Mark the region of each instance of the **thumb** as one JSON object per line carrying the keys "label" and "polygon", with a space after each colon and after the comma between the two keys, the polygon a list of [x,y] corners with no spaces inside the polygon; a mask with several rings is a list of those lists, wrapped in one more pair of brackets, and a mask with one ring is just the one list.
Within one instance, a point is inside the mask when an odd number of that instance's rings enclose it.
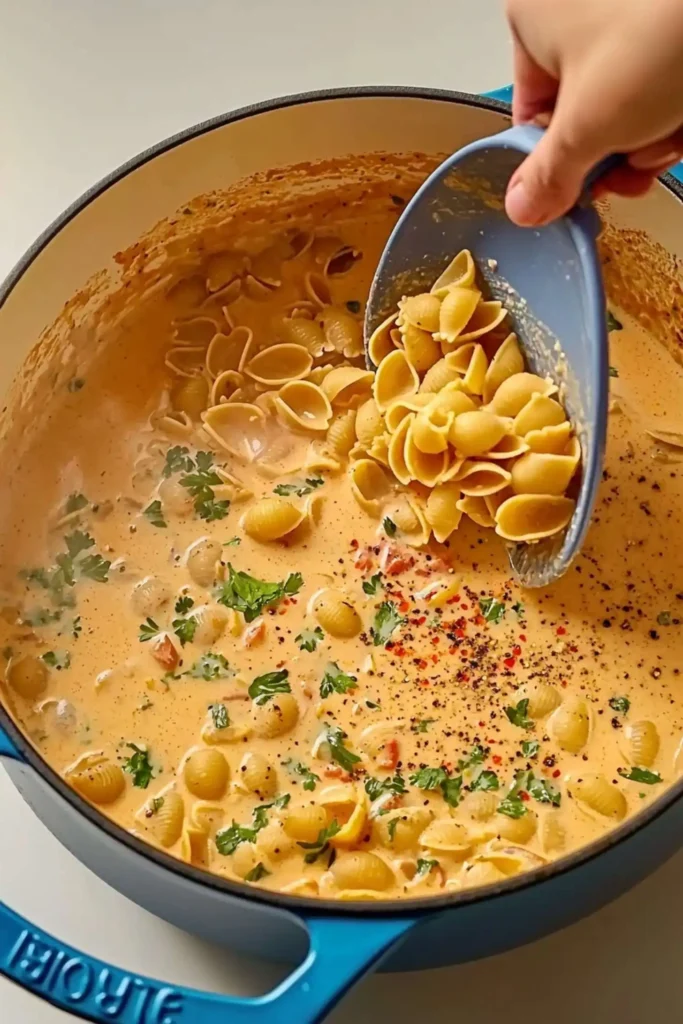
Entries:
{"label": "thumb", "polygon": [[595,134],[591,133],[587,137],[576,131],[572,109],[563,104],[561,95],[547,131],[532,153],[524,160],[510,179],[505,200],[506,211],[511,220],[521,226],[541,226],[565,214],[579,199],[586,175],[606,153]]}

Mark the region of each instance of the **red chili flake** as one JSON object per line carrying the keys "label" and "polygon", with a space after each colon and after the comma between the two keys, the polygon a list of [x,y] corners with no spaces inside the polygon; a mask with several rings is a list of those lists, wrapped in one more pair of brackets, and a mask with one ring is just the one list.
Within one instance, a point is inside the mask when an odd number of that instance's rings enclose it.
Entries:
{"label": "red chili flake", "polygon": [[465,630],[459,627],[458,627],[454,630],[456,637],[461,638],[461,639],[465,637]]}
{"label": "red chili flake", "polygon": [[514,668],[516,663],[516,658],[512,657],[506,657],[504,661],[505,666],[510,669]]}
{"label": "red chili flake", "polygon": [[417,575],[421,577],[428,577],[430,574],[428,570],[420,568],[418,568],[414,570],[416,574]]}
{"label": "red chili flake", "polygon": [[499,765],[502,763],[502,757],[499,755],[492,755],[492,760],[494,764]]}
{"label": "red chili flake", "polygon": [[427,661],[424,659],[420,659],[417,663],[417,667],[422,670],[426,669],[427,667]]}
{"label": "red chili flake", "polygon": [[405,600],[401,600],[399,606],[399,611],[404,614],[410,610],[410,603]]}
{"label": "red chili flake", "polygon": [[524,643],[525,642],[527,642],[527,638],[525,634],[520,634],[519,636],[519,640]]}
{"label": "red chili flake", "polygon": [[566,628],[562,626],[559,626],[556,631],[557,635],[560,636],[566,635]]}
{"label": "red chili flake", "polygon": [[470,677],[467,673],[463,673],[460,678],[462,682],[469,682]]}
{"label": "red chili flake", "polygon": [[399,758],[399,748],[398,741],[392,738],[385,743],[383,755],[377,762],[378,766],[386,770],[392,770],[395,768]]}
{"label": "red chili flake", "polygon": [[416,621],[417,626],[418,625],[423,625],[426,620],[426,616],[420,616]]}
{"label": "red chili flake", "polygon": [[567,680],[562,680],[560,685],[563,687],[567,687]]}
{"label": "red chili flake", "polygon": [[465,604],[467,603],[462,603],[460,607],[461,607],[462,610],[469,610],[469,605]]}
{"label": "red chili flake", "polygon": [[437,635],[431,637],[431,643],[434,644],[438,644],[440,641],[440,637]]}
{"label": "red chili flake", "polygon": [[400,657],[404,657],[406,653],[406,649],[400,645],[398,645],[393,648],[393,653]]}
{"label": "red chili flake", "polygon": [[578,647],[575,645],[570,645],[569,649],[571,653],[577,653],[578,651]]}
{"label": "red chili flake", "polygon": [[286,614],[287,609],[285,608],[280,608],[277,613],[278,615],[282,615]]}
{"label": "red chili flake", "polygon": [[435,654],[431,654],[431,659],[434,664],[438,663],[439,659],[439,655]]}
{"label": "red chili flake", "polygon": [[522,654],[522,650],[520,646],[518,645],[514,645],[513,648],[513,654],[518,657]]}
{"label": "red chili flake", "polygon": [[429,680],[427,679],[423,679],[419,680],[419,685],[422,687],[429,687],[431,684]]}
{"label": "red chili flake", "polygon": [[556,769],[553,773],[553,778],[556,778],[560,776],[561,775],[561,771],[558,769]]}
{"label": "red chili flake", "polygon": [[524,801],[528,801],[531,799],[530,798],[529,794],[525,791],[521,791],[519,795],[520,795],[520,798]]}
{"label": "red chili flake", "polygon": [[284,606],[288,606],[291,602],[290,598],[288,598],[286,597],[282,602],[282,603]]}
{"label": "red chili flake", "polygon": [[485,728],[486,724],[484,721],[479,721],[478,726],[481,728]]}
{"label": "red chili flake", "polygon": [[457,654],[458,650],[457,646],[452,646],[448,648],[448,653],[452,655]]}
{"label": "red chili flake", "polygon": [[355,538],[350,541],[350,546],[353,550],[357,549],[359,545],[359,541]]}

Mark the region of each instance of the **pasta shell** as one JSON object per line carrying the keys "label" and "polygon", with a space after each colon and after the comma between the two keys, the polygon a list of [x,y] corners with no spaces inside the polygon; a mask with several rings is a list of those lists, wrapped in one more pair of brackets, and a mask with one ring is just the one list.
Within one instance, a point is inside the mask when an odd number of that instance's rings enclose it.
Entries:
{"label": "pasta shell", "polygon": [[353,605],[341,592],[333,589],[326,589],[319,593],[313,603],[312,610],[317,620],[326,632],[335,638],[346,639],[356,636],[362,630],[362,622],[358,613]]}
{"label": "pasta shell", "polygon": [[505,339],[491,361],[487,370],[484,382],[483,395],[484,402],[490,403],[501,384],[510,377],[523,372],[525,367],[524,359],[515,334],[511,333]]}
{"label": "pasta shell", "polygon": [[178,346],[169,349],[164,359],[164,363],[167,368],[180,377],[193,377],[200,374],[204,366],[206,358],[206,349],[201,346]]}
{"label": "pasta shell", "polygon": [[457,481],[463,495],[483,497],[494,494],[508,486],[511,480],[511,474],[496,463],[480,461],[465,462],[457,476]]}
{"label": "pasta shell", "polygon": [[281,267],[282,257],[276,246],[268,246],[252,258],[251,263],[251,272],[253,276],[263,283],[268,285],[274,289],[278,288],[282,283],[282,274]]}
{"label": "pasta shell", "polygon": [[298,318],[287,318],[281,321],[278,330],[279,337],[286,342],[301,346],[308,350],[312,356],[317,358],[332,350],[332,345],[327,343],[323,330],[319,323],[308,319]]}
{"label": "pasta shell", "polygon": [[299,709],[295,697],[290,693],[281,693],[268,700],[266,704],[260,706],[255,705],[252,711],[253,725],[254,731],[259,738],[270,739],[283,735],[293,729],[299,719]]}
{"label": "pasta shell", "polygon": [[399,310],[398,325],[409,324],[414,326],[425,332],[434,333],[439,330],[439,320],[441,301],[434,293],[422,293],[417,295],[402,298],[399,304]]}
{"label": "pasta shell", "polygon": [[221,605],[215,604],[207,604],[195,608],[190,617],[196,625],[193,638],[194,643],[204,646],[209,646],[221,637],[225,631],[229,619],[228,610]]}
{"label": "pasta shell", "polygon": [[368,398],[373,380],[373,375],[371,371],[361,369],[357,367],[344,366],[333,369],[323,380],[322,387],[332,405],[338,408],[346,408],[355,407]]}
{"label": "pasta shell", "polygon": [[502,418],[485,410],[478,410],[469,412],[463,412],[455,417],[449,429],[449,441],[455,447],[459,454],[465,457],[481,455],[487,452],[495,446],[507,432],[507,424]]}
{"label": "pasta shell", "polygon": [[[544,865],[546,862],[544,858],[520,845],[503,847],[493,846],[486,850],[482,857],[492,864],[506,876],[512,876],[524,871],[529,871]],[[521,822],[525,819],[517,819]]]}
{"label": "pasta shell", "polygon": [[620,821],[626,816],[628,807],[626,798],[619,788],[608,781],[604,774],[583,774],[569,779],[568,784],[573,796],[586,808],[598,815]]}
{"label": "pasta shell", "polygon": [[173,392],[172,400],[174,409],[185,413],[193,420],[199,420],[202,412],[207,408],[209,394],[209,384],[205,377],[201,376],[186,378]]}
{"label": "pasta shell", "polygon": [[499,301],[483,301],[478,304],[471,317],[459,335],[459,342],[462,343],[479,338],[495,329],[504,319],[507,314],[506,310]]}
{"label": "pasta shell", "polygon": [[[396,431],[392,435],[388,447],[388,465],[394,475],[399,482],[408,485],[411,480],[411,472],[406,464],[405,453],[407,436],[415,416],[411,414],[402,420]],[[376,514],[380,513],[379,507]]]}
{"label": "pasta shell", "polygon": [[[405,465],[410,478],[429,487],[436,485],[440,481],[447,470],[449,462],[449,454],[447,450],[437,454],[428,454],[421,451],[415,442],[414,429],[416,420],[412,419],[408,426],[405,439],[404,452]],[[391,443],[389,455],[391,464]]]}
{"label": "pasta shell", "polygon": [[346,310],[334,306],[324,307],[320,316],[320,321],[328,349],[335,351],[347,358],[355,358],[363,354],[363,331],[361,323]]}
{"label": "pasta shell", "polygon": [[440,310],[439,327],[436,339],[447,345],[447,351],[451,350],[473,315],[480,298],[480,294],[477,290],[454,285],[449,288],[443,299]]}
{"label": "pasta shell", "polygon": [[330,838],[330,845],[338,850],[355,846],[360,840],[365,829],[367,818],[367,800],[363,792],[348,819],[334,836]]}
{"label": "pasta shell", "polygon": [[245,327],[237,327],[228,334],[217,333],[210,344],[206,353],[206,368],[212,378],[216,378],[226,371],[242,371],[250,358],[253,345],[253,334],[251,330]]}
{"label": "pasta shell", "polygon": [[419,837],[419,845],[424,848],[437,853],[445,854],[462,861],[472,849],[472,842],[465,827],[449,818],[440,818],[429,824]]}
{"label": "pasta shell", "polygon": [[298,842],[314,842],[321,831],[327,827],[329,817],[325,808],[315,803],[309,803],[302,807],[288,808],[284,821],[284,828],[287,835]]}
{"label": "pasta shell", "polygon": [[65,772],[65,777],[67,781],[80,795],[96,805],[107,805],[113,803],[123,792],[125,788],[125,778],[121,767],[113,763],[100,754],[86,754]]}
{"label": "pasta shell", "polygon": [[218,321],[208,317],[199,316],[184,320],[174,322],[174,332],[173,337],[180,345],[195,346],[208,346],[213,337],[220,332]]}
{"label": "pasta shell", "polygon": [[426,505],[426,518],[434,534],[435,539],[440,543],[444,542],[458,527],[463,513],[456,505],[460,497],[460,485],[452,482],[437,485],[430,493]]}
{"label": "pasta shell", "polygon": [[384,420],[373,398],[370,398],[360,406],[357,411],[355,425],[356,435],[360,444],[367,449],[371,446],[375,438],[383,434],[384,430]]}
{"label": "pasta shell", "polygon": [[528,700],[528,715],[534,719],[544,718],[560,705],[562,698],[560,692],[553,686],[535,680],[526,683],[519,687],[515,693],[515,700]]}
{"label": "pasta shell", "polygon": [[544,815],[541,825],[541,844],[545,853],[557,853],[564,849],[566,845],[566,830],[563,824],[560,813],[551,811]]}
{"label": "pasta shell", "polygon": [[210,397],[210,405],[213,406],[220,404],[221,402],[240,401],[243,396],[244,377],[239,372],[230,370],[222,372],[218,375],[211,386]]}
{"label": "pasta shell", "polygon": [[387,410],[384,419],[386,426],[390,433],[397,431],[403,420],[413,412],[418,412],[428,407],[433,401],[433,396],[430,394],[416,394],[392,403]]}
{"label": "pasta shell", "polygon": [[244,295],[253,301],[258,302],[264,302],[269,300],[274,290],[273,286],[261,280],[252,274],[246,273],[242,280],[242,291]]}
{"label": "pasta shell", "polygon": [[451,365],[443,358],[434,363],[427,371],[423,379],[419,389],[421,393],[435,393],[439,392],[448,384],[454,381],[461,379],[461,375],[456,368]]}
{"label": "pasta shell", "polygon": [[331,423],[327,433],[327,443],[333,453],[341,458],[347,457],[356,440],[356,432],[355,428],[356,414],[355,410],[348,410],[339,416]]}
{"label": "pasta shell", "polygon": [[447,451],[449,430],[454,418],[454,414],[450,413],[442,417],[442,423],[437,423],[437,417],[430,417],[430,409],[429,408],[417,414],[411,428],[411,435],[414,443],[420,451],[426,454],[437,454]]}
{"label": "pasta shell", "polygon": [[359,890],[382,891],[391,887],[394,883],[394,876],[388,864],[375,854],[365,851],[356,851],[339,854],[330,870],[335,882],[340,889],[347,890]]}
{"label": "pasta shell", "polygon": [[229,327],[233,327],[234,325],[228,311],[228,307],[239,298],[242,293],[242,288],[243,282],[241,277],[236,277],[222,288],[210,294],[199,308],[208,312],[213,312],[220,309],[226,322]]}
{"label": "pasta shell", "polygon": [[316,272],[307,272],[304,277],[304,287],[307,295],[317,306],[322,307],[332,304],[332,298],[328,282],[324,275]]}
{"label": "pasta shell", "polygon": [[236,252],[225,251],[224,252],[212,254],[205,263],[206,283],[209,292],[216,292],[225,287],[235,278],[240,275],[245,266],[244,254]]}
{"label": "pasta shell", "polygon": [[466,496],[459,499],[456,503],[456,508],[471,519],[476,524],[485,528],[491,528],[495,525],[495,521],[489,510],[486,500],[482,497]]}
{"label": "pasta shell", "polygon": [[478,822],[488,821],[496,812],[499,801],[498,795],[494,792],[488,791],[478,790],[468,794],[462,802],[461,807],[462,811],[472,819]]}
{"label": "pasta shell", "polygon": [[351,484],[351,490],[354,498],[367,514],[375,518],[379,518],[383,502],[390,496],[392,489],[391,484],[385,472],[377,463],[369,459],[359,459],[353,463],[350,470]]}
{"label": "pasta shell", "polygon": [[565,497],[546,495],[529,495],[525,494],[512,496],[500,506],[496,514],[496,533],[505,539],[521,542],[528,542],[550,536],[564,529],[570,521],[574,513],[575,501]]}
{"label": "pasta shell", "polygon": [[25,699],[33,700],[40,696],[47,688],[49,679],[49,671],[44,661],[32,655],[13,655],[9,660],[6,671],[6,680],[13,691]]}
{"label": "pasta shell", "polygon": [[660,748],[660,740],[657,728],[653,722],[646,720],[641,720],[627,725],[623,732],[625,741],[623,745],[624,753],[630,764],[648,768],[654,763]]}
{"label": "pasta shell", "polygon": [[244,530],[249,536],[258,541],[264,543],[283,539],[302,523],[305,514],[284,498],[274,496],[261,499],[249,508],[243,517],[241,524]]}
{"label": "pasta shell", "polygon": [[262,801],[274,795],[277,789],[277,776],[275,770],[268,760],[261,754],[257,752],[251,752],[246,754],[242,760],[238,769],[238,779],[240,786],[250,793],[255,793]]}
{"label": "pasta shell", "polygon": [[167,583],[158,576],[149,575],[134,585],[131,594],[131,605],[135,613],[142,617],[152,617],[171,599],[171,590]]}
{"label": "pasta shell", "polygon": [[531,373],[523,372],[512,375],[504,380],[498,388],[489,404],[491,410],[501,416],[516,417],[534,394],[539,393],[546,396],[555,393],[557,389],[550,380]]}
{"label": "pasta shell", "polygon": [[171,285],[166,293],[167,300],[176,306],[184,308],[193,308],[199,305],[206,297],[206,284],[203,276],[193,274],[177,281]]}
{"label": "pasta shell", "polygon": [[213,748],[202,748],[193,752],[188,756],[183,765],[183,775],[186,787],[192,795],[204,800],[217,800],[222,798],[226,793],[230,772],[228,762],[222,753]]}
{"label": "pasta shell", "polygon": [[463,249],[454,257],[432,285],[431,292],[435,294],[443,293],[452,286],[467,288],[474,284],[475,274],[475,265],[469,250]]}
{"label": "pasta shell", "polygon": [[231,859],[231,867],[238,878],[245,879],[254,869],[261,859],[261,854],[254,843],[248,842],[242,842],[235,850]]}
{"label": "pasta shell", "polygon": [[322,388],[308,381],[292,381],[282,387],[274,401],[275,408],[281,421],[288,427],[307,431],[322,432],[328,429],[332,414],[332,408],[327,396]]}
{"label": "pasta shell", "polygon": [[384,847],[391,850],[395,853],[399,853],[415,849],[421,840],[421,836],[429,824],[433,814],[425,807],[408,807],[393,811],[376,819],[376,829],[378,840]]}
{"label": "pasta shell", "polygon": [[192,544],[186,554],[186,564],[190,575],[194,582],[203,587],[209,587],[214,581],[216,577],[217,564],[220,560],[222,549],[221,543],[208,537],[204,537]]}
{"label": "pasta shell", "polygon": [[262,452],[265,445],[266,417],[262,409],[252,404],[237,402],[231,402],[208,408],[202,417],[204,428],[211,438],[223,449],[243,459],[250,461]]}
{"label": "pasta shell", "polygon": [[585,746],[589,738],[591,719],[588,705],[583,699],[576,697],[568,697],[553,713],[548,721],[547,729],[554,740],[563,750],[576,754]]}
{"label": "pasta shell", "polygon": [[282,820],[271,820],[267,826],[258,832],[256,843],[258,851],[270,861],[276,862],[281,861],[291,856],[296,851],[295,842],[287,835]]}
{"label": "pasta shell", "polygon": [[397,314],[392,314],[379,325],[371,334],[368,344],[368,354],[373,366],[378,367],[382,360],[397,348],[392,336],[392,332],[397,320]]}
{"label": "pasta shell", "polygon": [[547,426],[555,426],[563,423],[566,419],[565,411],[556,400],[540,393],[534,393],[514,419],[513,426],[514,432],[519,435],[524,436],[531,431],[540,430]]}
{"label": "pasta shell", "polygon": [[308,374],[312,366],[312,357],[309,351],[301,345],[287,344],[280,344],[269,347],[260,352],[248,361],[244,366],[244,372],[259,383],[274,387],[280,386],[294,380],[299,380]]}
{"label": "pasta shell", "polygon": [[475,861],[465,872],[462,877],[462,884],[468,888],[493,884],[499,882],[508,876],[497,867],[489,861]]}
{"label": "pasta shell", "polygon": [[419,384],[419,377],[402,349],[391,353],[382,360],[374,377],[373,390],[375,401],[379,410],[385,412],[392,403],[417,393]]}
{"label": "pasta shell", "polygon": [[[523,844],[528,842],[536,832],[538,821],[536,814],[528,809],[525,814],[518,818],[512,818],[499,812],[491,819],[490,830],[497,836],[510,842]],[[488,823],[485,828],[489,829]]]}
{"label": "pasta shell", "polygon": [[330,257],[325,264],[325,276],[340,276],[347,273],[362,256],[361,251],[349,246],[342,246],[339,250]]}
{"label": "pasta shell", "polygon": [[483,390],[488,361],[482,345],[473,343],[471,344],[463,345],[447,355],[445,360],[463,376],[463,384],[472,395],[481,395]]}
{"label": "pasta shell", "polygon": [[313,243],[314,239],[312,232],[294,229],[286,234],[285,239],[286,248],[284,258],[288,260],[294,259],[309,251]]}
{"label": "pasta shell", "polygon": [[578,460],[571,456],[563,455],[541,454],[533,452],[528,452],[516,461],[512,468],[512,488],[518,494],[541,494],[560,495],[565,492],[577,468]]}
{"label": "pasta shell", "polygon": [[503,461],[515,458],[524,454],[527,450],[527,443],[515,434],[510,432],[506,432],[496,445],[484,454],[487,459],[497,461]]}
{"label": "pasta shell", "polygon": [[182,518],[190,516],[194,509],[194,501],[188,489],[182,486],[177,478],[172,477],[161,481],[158,490],[158,495],[162,502],[164,511]]}
{"label": "pasta shell", "polygon": [[401,328],[401,336],[405,353],[408,361],[418,374],[425,374],[441,357],[441,349],[430,333],[410,323],[405,323]]}
{"label": "pasta shell", "polygon": [[555,426],[548,426],[541,429],[528,432],[524,439],[529,450],[540,453],[561,454],[564,450],[571,434],[571,424],[567,421]]}
{"label": "pasta shell", "polygon": [[146,830],[150,832],[164,848],[169,848],[177,842],[181,835],[184,818],[184,804],[182,798],[176,791],[171,789],[159,794],[152,803],[146,805],[144,821]]}

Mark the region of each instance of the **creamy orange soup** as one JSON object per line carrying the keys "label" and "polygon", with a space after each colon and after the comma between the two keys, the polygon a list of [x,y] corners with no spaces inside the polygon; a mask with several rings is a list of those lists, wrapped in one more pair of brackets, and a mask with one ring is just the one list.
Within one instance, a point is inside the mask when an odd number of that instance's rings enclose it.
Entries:
{"label": "creamy orange soup", "polygon": [[[397,482],[391,469],[389,416],[395,395],[373,408],[373,375],[365,373],[360,344],[365,299],[375,265],[398,211],[389,196],[366,211],[338,206],[316,232],[249,235],[134,311],[95,365],[53,400],[49,419],[5,484],[10,510],[0,555],[3,609],[0,627],[4,700],[40,753],[87,799],[127,830],[208,871],[270,889],[349,900],[426,896],[492,882],[551,860],[594,839],[653,800],[677,776],[682,717],[678,698],[683,590],[680,544],[682,418],[674,418],[683,375],[664,350],[632,326],[612,321],[612,415],[603,484],[586,548],[564,580],[548,591],[521,591],[510,576],[502,539],[492,529],[502,502],[515,493],[513,468],[530,449],[526,431],[499,461],[501,437],[489,445],[505,486],[468,491],[458,467],[439,513],[430,508],[431,486]],[[492,327],[475,338],[489,368],[510,331],[492,315]],[[486,395],[467,358],[449,381],[470,379],[460,390],[479,409]],[[432,360],[405,394],[420,394]],[[299,348],[258,360],[275,343]]]}

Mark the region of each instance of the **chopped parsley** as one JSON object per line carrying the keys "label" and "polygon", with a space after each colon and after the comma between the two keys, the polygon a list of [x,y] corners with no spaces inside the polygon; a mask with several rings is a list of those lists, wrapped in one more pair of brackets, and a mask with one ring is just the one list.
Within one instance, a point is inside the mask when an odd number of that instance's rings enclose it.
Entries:
{"label": "chopped parsley", "polygon": [[295,762],[291,758],[282,763],[286,767],[293,773],[303,778],[303,789],[306,791],[314,791],[318,782],[320,782],[320,777],[300,762]]}
{"label": "chopped parsley", "polygon": [[656,622],[660,625],[665,626],[670,626],[672,621],[672,617],[670,611],[663,611],[658,614]]}
{"label": "chopped parsley", "polygon": [[133,743],[127,743],[127,747],[133,750],[134,753],[126,760],[123,766],[123,770],[133,776],[133,785],[140,788],[146,788],[153,777],[153,772],[149,760],[148,751],[139,747]]}
{"label": "chopped parsley", "polygon": [[160,626],[150,616],[139,627],[139,642],[146,642],[157,636],[160,632]]}
{"label": "chopped parsley", "polygon": [[376,573],[367,580],[363,582],[362,587],[364,593],[371,596],[375,596],[383,587],[382,581],[380,573]]}
{"label": "chopped parsley", "polygon": [[191,596],[182,596],[175,602],[175,612],[179,615],[186,615],[189,610],[193,607],[195,602]]}
{"label": "chopped parsley", "polygon": [[214,727],[218,730],[220,730],[228,727],[230,723],[228,711],[225,704],[220,703],[209,706]]}
{"label": "chopped parsley", "polygon": [[520,818],[528,812],[524,802],[518,794],[510,794],[498,805],[498,812],[514,819]]}
{"label": "chopped parsley", "polygon": [[394,631],[404,623],[405,619],[400,616],[394,603],[390,601],[381,603],[375,615],[373,624],[370,631],[373,641],[374,646],[386,645],[391,638]]}
{"label": "chopped parsley", "polygon": [[635,766],[629,769],[617,768],[618,774],[625,779],[647,785],[652,785],[663,781],[661,776],[658,772],[654,772],[647,769],[636,767]]}
{"label": "chopped parsley", "polygon": [[366,707],[370,710],[377,710],[377,711],[381,710],[381,705],[373,700],[367,699],[366,698],[365,703]]}
{"label": "chopped parsley", "polygon": [[197,620],[193,617],[187,618],[177,618],[172,621],[172,629],[178,637],[182,646],[193,640],[198,624]]}
{"label": "chopped parsley", "polygon": [[58,670],[68,669],[71,664],[71,656],[69,652],[64,650],[49,650],[40,657],[42,661],[51,668]]}
{"label": "chopped parsley", "polygon": [[74,393],[78,392],[83,388],[85,384],[85,380],[82,378],[75,377],[70,379],[67,385],[68,392]]}
{"label": "chopped parsley", "polygon": [[429,791],[439,789],[445,801],[452,807],[457,807],[461,801],[463,780],[461,775],[451,777],[443,767],[421,769],[409,777],[409,782],[421,789]]}
{"label": "chopped parsley", "polygon": [[269,672],[255,678],[249,686],[248,693],[257,706],[261,706],[265,704],[278,693],[291,693],[291,687],[288,681],[288,669],[282,669],[275,671]]}
{"label": "chopped parsley", "polygon": [[213,487],[222,485],[223,481],[213,467],[214,457],[211,452],[198,451],[193,461],[188,455],[183,456],[184,464],[182,468],[184,472],[179,481],[181,485],[186,488],[194,499],[194,510],[200,518],[207,521],[215,521],[223,519],[227,514],[231,503],[227,500],[216,500]]}
{"label": "chopped parsley", "polygon": [[549,803],[558,808],[561,803],[561,794],[557,788],[551,782],[537,777],[530,771],[522,771],[516,773],[515,782],[511,795],[516,795],[522,790],[527,792],[536,800],[541,803]]}
{"label": "chopped parsley", "polygon": [[150,809],[152,814],[156,814],[161,808],[164,804],[164,797],[154,797],[150,802]]}
{"label": "chopped parsley", "polygon": [[395,817],[388,821],[387,826],[387,830],[389,838],[392,843],[395,841],[395,836],[396,830],[400,820],[400,816],[395,816]]}
{"label": "chopped parsley", "polygon": [[475,791],[494,791],[500,789],[500,784],[497,776],[495,772],[490,770],[484,770],[476,777],[470,785],[470,790]]}
{"label": "chopped parsley", "polygon": [[241,571],[237,571],[228,563],[229,579],[219,584],[214,593],[218,601],[228,607],[242,612],[247,623],[253,621],[264,609],[275,605],[284,598],[298,593],[303,585],[303,578],[300,573],[290,573],[285,581],[273,583],[259,580]]}
{"label": "chopped parsley", "polygon": [[526,698],[521,700],[514,706],[508,706],[504,708],[505,713],[509,721],[516,726],[528,730],[534,728],[534,723],[532,719],[527,716],[529,700]]}
{"label": "chopped parsley", "polygon": [[215,839],[216,847],[219,853],[226,856],[233,854],[239,845],[243,842],[252,842],[256,839],[258,832],[268,824],[268,815],[264,812],[273,807],[283,808],[289,801],[289,795],[285,794],[268,804],[263,804],[253,809],[253,824],[249,826],[241,825],[234,821],[230,826],[220,830],[216,834]]}
{"label": "chopped parsley", "polygon": [[95,553],[85,554],[96,543],[88,533],[78,530],[64,537],[67,551],[56,556],[56,564],[48,569],[40,568],[26,570],[19,574],[30,584],[34,584],[47,590],[53,603],[58,606],[72,606],[75,600],[65,589],[73,587],[79,578],[89,578],[97,582],[107,582],[111,563]]}
{"label": "chopped parsley", "polygon": [[307,852],[304,857],[305,863],[310,864],[314,863],[318,858],[328,850],[329,846],[329,840],[335,836],[342,829],[335,818],[331,823],[320,831],[315,841],[311,843],[298,842],[298,845]]}
{"label": "chopped parsley", "polygon": [[512,610],[520,619],[524,618],[525,612],[525,607],[523,603],[517,600],[512,606]]}
{"label": "chopped parsley", "polygon": [[320,686],[320,694],[321,698],[325,698],[329,696],[334,692],[342,694],[357,687],[358,683],[356,677],[343,672],[335,662],[328,662],[325,668],[324,674]]}
{"label": "chopped parsley", "polygon": [[413,723],[410,730],[415,733],[426,733],[429,729],[430,725],[438,720],[429,717],[428,719],[420,719]]}
{"label": "chopped parsley", "polygon": [[167,524],[162,511],[161,501],[157,499],[153,501],[144,509],[143,514],[153,526],[160,528],[166,528]]}
{"label": "chopped parsley", "polygon": [[483,748],[480,744],[476,744],[465,759],[459,759],[457,765],[457,771],[464,771],[484,762],[488,753],[490,748]]}
{"label": "chopped parsley", "polygon": [[361,305],[360,301],[356,300],[348,300],[345,304],[347,309],[353,314],[358,314],[361,310]]}
{"label": "chopped parsley", "polygon": [[618,378],[619,376],[619,372],[617,368],[613,366],[609,365],[609,376],[612,378]]}
{"label": "chopped parsley", "polygon": [[505,613],[505,604],[495,598],[481,598],[479,602],[480,611],[486,622],[492,622],[498,625],[502,620]]}
{"label": "chopped parsley", "polygon": [[610,310],[607,310],[607,331],[619,331],[623,329],[623,325],[614,315]]}
{"label": "chopped parsley", "polygon": [[66,515],[68,515],[81,510],[89,505],[90,503],[85,495],[79,492],[70,494],[65,503],[64,511]]}
{"label": "chopped parsley", "polygon": [[190,473],[194,468],[193,460],[189,456],[189,449],[183,446],[175,446],[167,451],[166,455],[165,464],[162,472],[163,478],[168,478],[175,473],[182,472]]}
{"label": "chopped parsley", "polygon": [[268,818],[265,812],[272,808],[283,809],[290,803],[290,794],[283,794],[267,804],[261,804],[253,809],[254,826],[258,829],[264,828],[268,823]]}
{"label": "chopped parsley", "polygon": [[245,881],[254,883],[258,882],[272,873],[266,869],[262,862],[258,862],[244,877]]}
{"label": "chopped parsley", "polygon": [[189,670],[182,674],[195,678],[202,679],[206,681],[229,678],[234,674],[226,658],[221,653],[214,653],[209,651],[199,657]]}
{"label": "chopped parsley", "polygon": [[382,524],[383,529],[385,533],[388,537],[394,537],[397,532],[397,527],[394,521],[390,517],[385,517]]}
{"label": "chopped parsley", "polygon": [[381,780],[370,776],[366,777],[364,784],[365,790],[371,801],[375,800],[386,793],[390,793],[396,795],[402,795],[407,792],[404,779],[398,771],[393,777],[389,777]]}
{"label": "chopped parsley", "polygon": [[238,536],[234,536],[223,544],[224,547],[235,547],[241,545],[241,538]]}
{"label": "chopped parsley", "polygon": [[416,876],[419,877],[424,877],[430,874],[432,870],[439,867],[439,863],[437,860],[424,858],[418,858]]}
{"label": "chopped parsley", "polygon": [[46,608],[38,607],[24,614],[21,620],[23,624],[33,627],[41,627],[60,620],[62,612],[58,610],[53,612]]}
{"label": "chopped parsley", "polygon": [[303,629],[301,633],[296,636],[295,640],[300,650],[311,652],[315,651],[319,642],[324,641],[324,632],[320,626],[317,626],[313,629]]}
{"label": "chopped parsley", "polygon": [[280,496],[287,496],[294,495],[302,497],[311,493],[315,489],[323,485],[325,481],[319,477],[306,478],[304,481],[295,481],[291,483],[279,484],[273,489],[273,493]]}
{"label": "chopped parsley", "polygon": [[361,761],[361,758],[346,748],[343,741],[347,738],[347,734],[338,726],[328,726],[326,728],[326,740],[329,746],[332,759],[343,768],[346,772],[355,772],[355,766]]}
{"label": "chopped parsley", "polygon": [[616,712],[625,714],[629,711],[630,705],[630,700],[626,697],[619,696],[610,698],[609,703],[610,708]]}
{"label": "chopped parsley", "polygon": [[521,745],[522,755],[530,759],[536,757],[539,751],[540,745],[539,741],[535,739],[527,740],[522,741]]}

